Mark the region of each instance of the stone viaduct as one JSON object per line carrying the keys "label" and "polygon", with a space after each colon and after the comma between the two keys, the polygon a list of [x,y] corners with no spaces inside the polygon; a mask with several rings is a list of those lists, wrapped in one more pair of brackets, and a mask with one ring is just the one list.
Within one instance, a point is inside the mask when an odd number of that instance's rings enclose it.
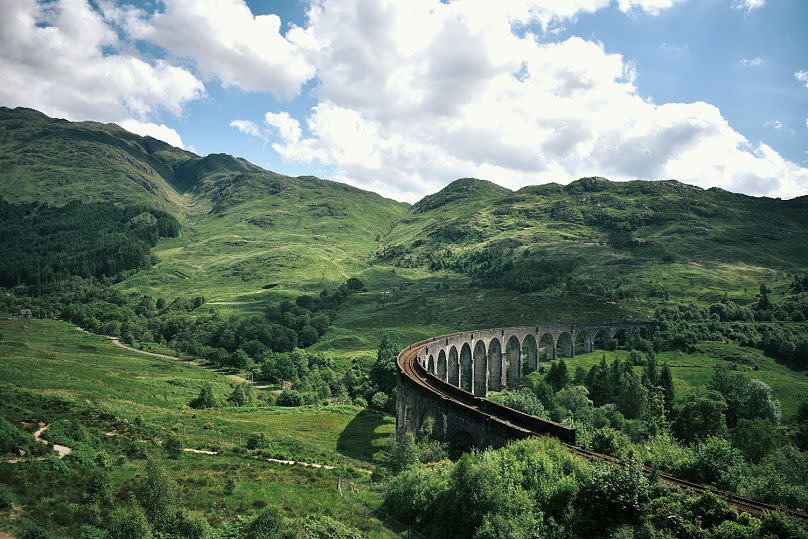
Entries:
{"label": "stone viaduct", "polygon": [[462,445],[499,446],[516,437],[524,437],[536,432],[553,435],[571,443],[575,440],[574,430],[555,423],[515,411],[484,399],[489,391],[497,391],[519,384],[524,375],[537,369],[540,362],[592,351],[596,348],[605,348],[610,340],[616,339],[621,346],[637,336],[650,337],[655,326],[654,322],[625,322],[621,323],[523,326],[478,330],[431,338],[408,347],[398,356],[397,432],[399,436],[406,432],[417,433],[428,417],[432,419],[435,434],[442,439]]}

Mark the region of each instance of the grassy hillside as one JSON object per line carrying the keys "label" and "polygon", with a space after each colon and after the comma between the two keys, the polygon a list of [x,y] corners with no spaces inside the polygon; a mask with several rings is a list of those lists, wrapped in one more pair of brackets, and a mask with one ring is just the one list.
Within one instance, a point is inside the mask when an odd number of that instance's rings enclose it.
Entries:
{"label": "grassy hillside", "polygon": [[479,180],[461,179],[414,205],[375,251],[377,259],[397,266],[455,270],[485,285],[503,286],[525,293],[560,287],[574,294],[586,294],[617,301],[639,314],[649,313],[660,298],[709,302],[727,296],[742,303],[750,302],[760,281],[786,282],[792,273],[808,267],[808,251],[803,247],[808,236],[808,201],[805,197],[788,201],[750,197],[717,189],[704,190],[672,181],[611,182],[602,178],[585,178],[564,186],[554,184],[526,187],[513,193]]}
{"label": "grassy hillside", "polygon": [[75,123],[51,118],[31,109],[0,107],[0,196],[9,201],[39,201],[62,204],[70,200],[95,201],[125,204],[151,204],[159,208],[178,210],[183,203],[174,187],[176,180],[172,166],[197,156],[150,137],[137,136],[115,125],[90,122]]}
{"label": "grassy hillside", "polygon": [[[182,506],[203,511],[211,524],[239,521],[271,502],[293,515],[326,514],[365,531],[371,537],[391,537],[365,504],[378,505],[379,491],[371,486],[366,469],[375,454],[389,442],[395,427],[391,417],[349,406],[287,408],[283,407],[191,409],[186,405],[206,382],[213,385],[215,395],[224,399],[232,388],[228,378],[179,361],[151,357],[118,348],[104,338],[84,334],[68,323],[44,320],[1,320],[0,325],[0,396],[2,417],[54,424],[72,419],[80,420],[88,432],[82,440],[59,442],[73,447],[77,462],[89,461],[99,448],[109,453],[116,463],[110,475],[115,488],[123,487],[137,474],[143,474],[144,457],[127,457],[127,447],[140,444],[146,455],[165,458],[159,443],[170,436],[178,437],[186,448],[217,451],[217,455],[186,453],[176,460],[168,461],[170,475],[179,482]],[[38,463],[7,463],[0,459],[0,480],[15,487],[17,524],[28,517],[51,525],[57,536],[76,536],[77,530],[63,527],[62,522],[81,508],[75,504],[81,500],[83,480],[74,479],[63,486],[59,474],[49,476],[47,485],[19,481],[21,477],[36,478]],[[16,388],[65,399],[66,406],[28,407],[28,398]],[[336,466],[335,470],[315,469],[269,462],[258,457],[271,456]],[[262,431],[269,439],[269,449],[260,453],[243,449],[248,435]],[[221,495],[227,477],[235,479],[235,490],[232,496]],[[12,525],[9,512],[0,511],[0,531]],[[140,439],[129,439],[127,425],[137,423]],[[345,491],[341,495],[336,486],[341,477]],[[103,432],[119,432],[118,437]],[[49,484],[55,489],[46,493]]]}

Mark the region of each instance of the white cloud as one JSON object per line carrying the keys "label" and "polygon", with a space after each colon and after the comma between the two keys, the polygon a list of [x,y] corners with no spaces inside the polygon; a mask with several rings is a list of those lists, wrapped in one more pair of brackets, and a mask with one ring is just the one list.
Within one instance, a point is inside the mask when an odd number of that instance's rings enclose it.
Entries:
{"label": "white cloud", "polygon": [[192,59],[205,78],[217,78],[225,86],[234,86],[249,91],[267,91],[282,99],[292,98],[299,93],[302,84],[314,76],[314,69],[297,48],[281,34],[281,19],[275,14],[255,16],[243,0],[165,0],[165,11],[149,15],[141,13],[136,16],[124,17],[127,30],[135,37],[158,44],[175,56]]}
{"label": "white cloud", "polygon": [[161,60],[150,62],[131,54],[121,52],[125,47],[107,21],[84,0],[60,0],[50,3],[38,3],[34,0],[4,0],[3,16],[0,20],[0,71],[3,75],[3,82],[0,86],[0,100],[4,105],[33,107],[51,115],[75,119],[94,119],[104,121],[120,121],[134,116],[143,120],[163,109],[178,115],[186,103],[202,96],[204,92],[203,84],[187,70]]}
{"label": "white cloud", "polygon": [[280,135],[282,140],[287,144],[296,143],[300,140],[301,132],[299,121],[291,117],[286,112],[278,113],[273,113],[269,112],[265,114],[265,123],[276,128]]}
{"label": "white cloud", "polygon": [[254,137],[259,138],[266,140],[267,137],[260,127],[253,122],[248,120],[232,120],[229,125],[237,129],[244,134]]}
{"label": "white cloud", "polygon": [[622,12],[628,12],[639,9],[653,15],[657,15],[664,10],[669,9],[677,4],[682,2],[684,0],[618,0],[618,5]]}
{"label": "white cloud", "polygon": [[794,74],[796,80],[805,83],[805,87],[808,88],[808,71],[799,71]]}
{"label": "white cloud", "polygon": [[745,67],[755,67],[763,65],[766,61],[759,57],[754,57],[752,58],[744,58],[740,60],[741,65]]}
{"label": "white cloud", "polygon": [[747,11],[747,12],[764,7],[766,3],[766,0],[735,0],[733,6],[735,9]]}
{"label": "white cloud", "polygon": [[149,136],[158,139],[171,145],[179,148],[186,149],[178,132],[164,124],[159,124],[148,122],[143,122],[133,119],[129,119],[119,122],[119,125],[128,131],[143,136]]}
{"label": "white cloud", "polygon": [[[406,4],[353,1],[317,0],[310,9],[308,27],[292,29],[286,37],[301,48],[317,69],[316,104],[305,120],[306,135],[295,120],[275,114],[265,120],[280,130],[273,148],[286,159],[331,165],[340,179],[402,199],[413,200],[439,188],[452,178],[467,176],[486,178],[512,188],[553,180],[565,182],[581,176],[599,174],[618,179],[645,178],[673,178],[705,187],[716,186],[747,193],[789,196],[806,192],[808,170],[789,163],[767,145],[754,143],[732,129],[716,107],[703,102],[657,104],[640,96],[634,85],[635,67],[620,55],[607,53],[601,44],[574,37],[561,42],[543,42],[531,34],[517,35],[512,32],[514,21],[548,24],[602,7],[605,2],[558,3],[506,2],[499,6],[472,0],[443,3],[436,0],[414,0]],[[653,5],[636,3],[619,7],[653,9]]]}

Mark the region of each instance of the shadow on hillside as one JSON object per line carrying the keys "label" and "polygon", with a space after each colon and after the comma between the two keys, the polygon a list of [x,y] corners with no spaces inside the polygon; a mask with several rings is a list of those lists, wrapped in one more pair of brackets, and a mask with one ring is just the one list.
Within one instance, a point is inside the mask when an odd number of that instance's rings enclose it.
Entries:
{"label": "shadow on hillside", "polygon": [[391,436],[391,434],[376,431],[378,428],[394,420],[377,411],[365,409],[354,417],[340,434],[337,441],[337,450],[342,454],[351,458],[367,462],[372,462],[374,453],[383,449],[382,444],[373,444],[377,441]]}

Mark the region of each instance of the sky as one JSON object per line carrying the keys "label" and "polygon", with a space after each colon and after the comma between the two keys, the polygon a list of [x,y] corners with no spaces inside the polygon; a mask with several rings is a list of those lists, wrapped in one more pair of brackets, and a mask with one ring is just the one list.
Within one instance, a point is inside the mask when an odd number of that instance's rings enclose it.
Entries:
{"label": "sky", "polygon": [[716,187],[757,196],[789,198],[808,194],[808,2],[801,0],[377,0],[173,0],[126,2],[107,0],[0,0],[0,105],[33,107],[55,117],[116,123],[133,132],[152,136],[203,155],[222,152],[241,156],[269,170],[292,175],[314,175],[341,181],[411,203],[461,177],[478,177],[512,188],[597,175],[616,180],[677,180],[705,188]]}

